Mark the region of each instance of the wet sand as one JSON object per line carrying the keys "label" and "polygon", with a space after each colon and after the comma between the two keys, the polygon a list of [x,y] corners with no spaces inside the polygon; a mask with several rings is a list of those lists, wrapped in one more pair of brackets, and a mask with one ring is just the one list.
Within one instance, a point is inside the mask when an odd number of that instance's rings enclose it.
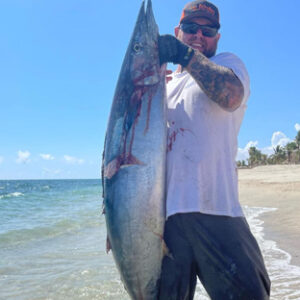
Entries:
{"label": "wet sand", "polygon": [[251,169],[239,169],[239,189],[240,201],[242,205],[246,205],[252,207],[261,207],[278,208],[273,212],[263,214],[259,217],[265,222],[265,238],[275,241],[279,248],[291,254],[292,258],[291,263],[300,267],[300,176],[300,165],[272,165],[256,167]]}

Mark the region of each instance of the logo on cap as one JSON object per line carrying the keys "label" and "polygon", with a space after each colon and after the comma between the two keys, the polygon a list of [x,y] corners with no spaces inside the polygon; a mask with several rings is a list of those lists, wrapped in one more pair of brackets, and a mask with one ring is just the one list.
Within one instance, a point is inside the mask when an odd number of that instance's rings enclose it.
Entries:
{"label": "logo on cap", "polygon": [[215,11],[211,8],[203,4],[197,4],[193,6],[189,9],[191,10],[194,11],[202,10],[207,12],[213,15],[215,15]]}

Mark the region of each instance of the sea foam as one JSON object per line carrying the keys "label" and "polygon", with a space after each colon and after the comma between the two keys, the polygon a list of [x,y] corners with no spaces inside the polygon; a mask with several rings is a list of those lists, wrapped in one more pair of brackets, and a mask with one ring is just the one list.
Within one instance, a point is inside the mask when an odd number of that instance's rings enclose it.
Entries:
{"label": "sea foam", "polygon": [[265,213],[269,213],[278,209],[274,208],[250,207],[245,207],[246,216],[252,231],[258,242],[265,260],[266,267],[268,271],[271,281],[271,299],[275,300],[279,300],[300,299],[300,267],[291,264],[291,255],[287,252],[279,248],[275,241],[265,239],[264,228],[264,222],[257,217]]}
{"label": "sea foam", "polygon": [[17,197],[24,196],[24,194],[20,192],[15,192],[11,193],[2,195],[0,195],[0,199],[10,198],[13,197]]}

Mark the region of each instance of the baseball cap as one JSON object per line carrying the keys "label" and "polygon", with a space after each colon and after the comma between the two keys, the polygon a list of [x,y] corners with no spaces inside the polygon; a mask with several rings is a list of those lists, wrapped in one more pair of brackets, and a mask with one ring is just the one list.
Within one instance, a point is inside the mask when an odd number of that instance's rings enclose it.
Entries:
{"label": "baseball cap", "polygon": [[218,29],[220,28],[219,17],[219,12],[217,7],[213,4],[208,1],[204,0],[197,0],[195,1],[189,2],[184,8],[180,19],[180,23],[186,22],[193,18],[198,17],[202,17],[207,19],[211,21],[213,25],[217,27]]}

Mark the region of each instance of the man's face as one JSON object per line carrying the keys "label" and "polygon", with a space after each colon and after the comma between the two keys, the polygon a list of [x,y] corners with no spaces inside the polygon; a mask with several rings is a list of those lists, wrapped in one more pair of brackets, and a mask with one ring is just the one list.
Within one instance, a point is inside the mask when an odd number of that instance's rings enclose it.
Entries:
{"label": "man's face", "polygon": [[[213,37],[207,37],[203,35],[201,30],[200,30],[195,34],[191,34],[183,32],[178,25],[175,29],[175,34],[177,38],[186,44],[194,49],[198,50],[207,57],[209,58],[215,55],[219,38],[220,38],[220,34],[218,33]],[[191,19],[188,23],[196,23],[200,25],[211,25],[211,23],[208,19],[202,18],[193,18],[195,19]]]}

